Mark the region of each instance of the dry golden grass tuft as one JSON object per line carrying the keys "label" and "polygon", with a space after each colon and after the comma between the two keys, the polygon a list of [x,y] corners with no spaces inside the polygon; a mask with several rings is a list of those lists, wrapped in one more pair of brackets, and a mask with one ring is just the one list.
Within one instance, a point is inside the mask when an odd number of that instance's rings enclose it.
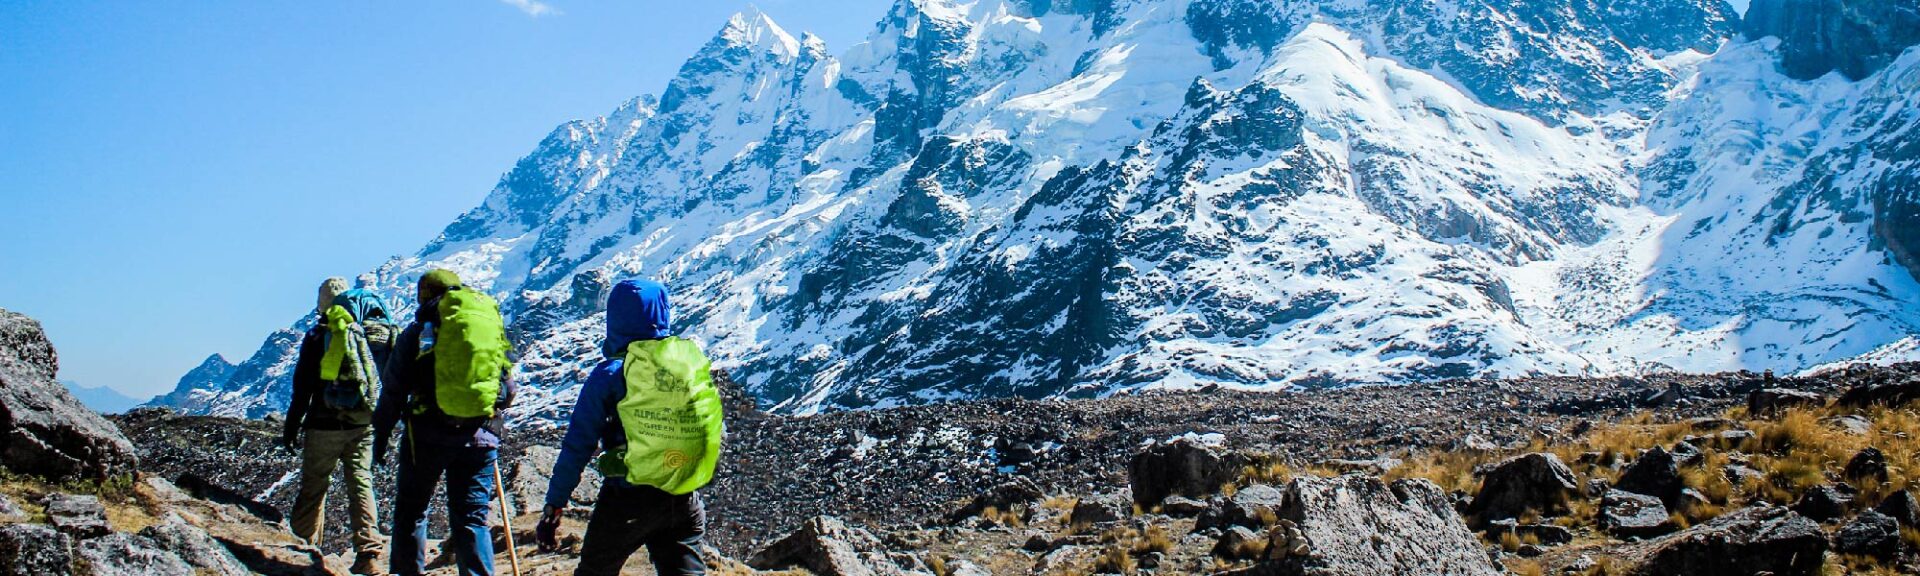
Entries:
{"label": "dry golden grass tuft", "polygon": [[1106,547],[1093,564],[1093,572],[1100,574],[1115,574],[1130,575],[1136,572],[1137,566],[1130,551],[1124,546],[1116,544]]}

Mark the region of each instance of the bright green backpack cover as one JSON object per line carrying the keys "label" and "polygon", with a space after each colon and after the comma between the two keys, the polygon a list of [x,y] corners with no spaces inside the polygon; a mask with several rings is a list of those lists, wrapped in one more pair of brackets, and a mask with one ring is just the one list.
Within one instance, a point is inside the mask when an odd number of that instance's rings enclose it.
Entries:
{"label": "bright green backpack cover", "polygon": [[688,494],[708,484],[714,475],[725,430],[722,405],[710,373],[710,362],[695,343],[675,336],[659,340],[640,340],[629,344],[624,365],[625,395],[616,408],[628,442],[624,455],[625,479],[629,484],[654,486],[674,495]]}
{"label": "bright green backpack cover", "polygon": [[502,382],[511,366],[507,355],[510,348],[497,302],[481,291],[455,288],[442,296],[438,304],[439,320],[434,337],[435,400],[442,413],[454,418],[492,418]]}

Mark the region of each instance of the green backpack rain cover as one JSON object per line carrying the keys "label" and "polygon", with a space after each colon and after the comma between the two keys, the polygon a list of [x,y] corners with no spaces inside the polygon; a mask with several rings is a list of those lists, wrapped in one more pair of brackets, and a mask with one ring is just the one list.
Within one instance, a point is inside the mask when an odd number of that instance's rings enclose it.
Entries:
{"label": "green backpack rain cover", "polygon": [[722,406],[711,376],[709,360],[694,342],[674,337],[658,340],[640,340],[629,344],[624,364],[625,396],[616,407],[628,442],[624,453],[625,480],[628,484],[653,486],[675,495],[689,494],[712,481],[725,431]]}
{"label": "green backpack rain cover", "polygon": [[326,385],[320,393],[323,407],[339,413],[340,418],[351,423],[362,424],[371,422],[372,399],[377,396],[379,383],[378,364],[370,348],[368,337],[362,325],[354,321],[352,316],[344,307],[336,305],[329,308],[321,319],[325,330],[323,340],[324,350],[320,364],[319,377]]}
{"label": "green backpack rain cover", "polygon": [[438,304],[439,322],[435,330],[433,347],[436,403],[442,413],[454,418],[492,418],[503,378],[511,366],[507,356],[510,346],[505,334],[504,323],[496,301],[478,290],[454,289],[442,296]]}

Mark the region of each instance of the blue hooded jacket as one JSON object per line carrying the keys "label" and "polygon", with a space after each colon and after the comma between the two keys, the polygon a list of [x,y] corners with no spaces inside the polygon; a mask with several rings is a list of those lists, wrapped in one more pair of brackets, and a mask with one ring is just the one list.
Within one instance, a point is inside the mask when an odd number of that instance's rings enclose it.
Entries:
{"label": "blue hooded jacket", "polygon": [[[615,410],[626,392],[623,366],[626,348],[634,341],[668,338],[671,334],[671,309],[666,286],[650,280],[625,280],[616,285],[609,297],[606,318],[607,333],[602,343],[603,360],[593,369],[579,392],[546,493],[546,505],[565,509],[586,465],[598,451],[615,449],[626,443],[625,433]],[[610,478],[605,483],[625,487],[622,480]]]}

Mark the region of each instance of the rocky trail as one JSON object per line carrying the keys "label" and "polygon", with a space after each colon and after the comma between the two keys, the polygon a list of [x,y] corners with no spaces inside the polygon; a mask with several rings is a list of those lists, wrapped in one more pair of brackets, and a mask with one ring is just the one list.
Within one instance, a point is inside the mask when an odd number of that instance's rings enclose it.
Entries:
{"label": "rocky trail", "polygon": [[[817,574],[1713,574],[1913,573],[1920,509],[1911,492],[1920,440],[1920,364],[1889,367],[1851,367],[1804,379],[1750,373],[1449,381],[1416,385],[1270,393],[1211,390],[1072,400],[999,400],[791,417],[762,414],[731,389],[729,454],[708,494],[715,572],[801,571]],[[84,410],[51,380],[55,355],[30,319],[1,318],[0,390],[10,442],[0,497],[0,574],[319,574],[340,573],[341,560],[297,541],[283,527],[294,458],[273,445],[278,424],[144,410],[107,420]],[[527,429],[511,436],[504,469],[525,545],[561,431]],[[528,574],[568,573],[573,557],[520,547]],[[567,528],[577,536],[594,491],[583,486]]]}

